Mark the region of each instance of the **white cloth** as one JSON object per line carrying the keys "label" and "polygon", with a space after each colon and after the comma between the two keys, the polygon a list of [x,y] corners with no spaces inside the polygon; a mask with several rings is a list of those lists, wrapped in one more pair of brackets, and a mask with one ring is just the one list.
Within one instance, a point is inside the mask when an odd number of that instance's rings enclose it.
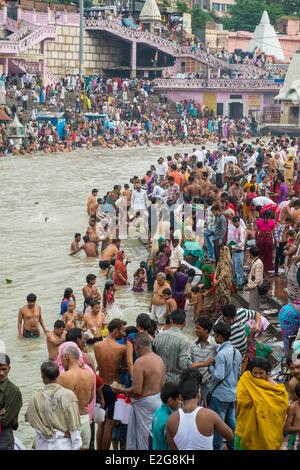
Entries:
{"label": "white cloth", "polygon": [[179,244],[174,248],[173,248],[171,253],[170,260],[170,267],[173,268],[178,268],[183,260],[184,255],[184,251],[180,245]]}
{"label": "white cloth", "polygon": [[146,209],[147,207],[148,200],[146,191],[142,189],[140,191],[134,190],[132,193],[131,204],[131,208],[135,211],[142,211]]}
{"label": "white cloth", "polygon": [[163,162],[163,163],[158,165],[158,170],[157,172],[159,176],[161,176],[165,177],[166,174],[168,170],[168,166],[167,163]]}
{"label": "white cloth", "polygon": [[204,163],[206,156],[206,150],[198,150],[193,153],[193,155],[195,155],[197,159],[197,162],[202,162]]}
{"label": "white cloth", "polygon": [[258,196],[252,200],[254,205],[257,206],[263,206],[271,204],[275,205],[274,201],[266,197],[262,196]]}
{"label": "white cloth", "polygon": [[36,430],[36,450],[78,450],[81,448],[82,444],[81,434],[80,431],[76,431],[70,432],[70,438],[64,437],[64,433],[60,431],[56,431],[56,434],[52,438],[46,439],[43,434]]}
{"label": "white cloth", "polygon": [[82,442],[82,449],[89,449],[90,442],[91,436],[91,430],[90,425],[89,414],[85,414],[80,416],[81,426],[80,430]]}

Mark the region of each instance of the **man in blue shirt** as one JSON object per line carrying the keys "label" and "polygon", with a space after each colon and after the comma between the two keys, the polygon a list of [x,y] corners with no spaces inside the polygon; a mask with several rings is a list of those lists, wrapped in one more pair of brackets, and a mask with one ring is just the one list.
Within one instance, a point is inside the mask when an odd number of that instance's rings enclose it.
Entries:
{"label": "man in blue shirt", "polygon": [[[234,433],[236,424],[235,413],[236,388],[239,377],[242,360],[241,354],[230,342],[231,330],[230,325],[220,320],[213,328],[216,343],[218,344],[216,351],[215,363],[210,367],[211,375],[211,379],[210,386],[211,396],[209,400],[209,408],[215,411],[232,430]],[[213,446],[215,450],[222,450],[223,446],[223,437],[219,434],[215,432]],[[233,442],[227,442],[228,449],[233,449]]]}
{"label": "man in blue shirt", "polygon": [[166,426],[169,416],[175,411],[179,408],[180,402],[179,393],[179,389],[177,385],[169,382],[164,385],[161,390],[161,398],[162,404],[160,408],[155,412],[152,423],[152,450],[168,450],[170,449],[167,442],[166,435]]}

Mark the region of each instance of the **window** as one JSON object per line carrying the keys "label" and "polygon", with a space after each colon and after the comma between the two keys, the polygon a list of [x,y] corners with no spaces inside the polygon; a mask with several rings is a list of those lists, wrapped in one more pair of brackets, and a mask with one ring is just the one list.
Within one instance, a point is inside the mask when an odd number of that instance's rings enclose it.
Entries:
{"label": "window", "polygon": [[222,103],[217,103],[217,116],[223,116],[224,114],[224,104]]}
{"label": "window", "polygon": [[222,3],[217,3],[213,2],[212,5],[212,9],[216,11],[223,12],[227,11],[227,5]]}
{"label": "window", "polygon": [[242,99],[242,95],[230,95],[230,99]]}
{"label": "window", "polygon": [[274,102],[274,97],[277,95],[273,94],[267,93],[269,94],[264,94],[263,101],[265,105],[271,105],[278,104]]}

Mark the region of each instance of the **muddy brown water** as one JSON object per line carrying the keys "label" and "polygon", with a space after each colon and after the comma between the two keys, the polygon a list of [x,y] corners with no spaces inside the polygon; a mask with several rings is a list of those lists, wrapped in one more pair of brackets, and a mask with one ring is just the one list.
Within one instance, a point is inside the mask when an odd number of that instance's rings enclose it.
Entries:
{"label": "muddy brown water", "polygon": [[[98,275],[97,284],[102,290],[104,281],[95,259],[88,259],[81,253],[73,257],[69,256],[69,248],[75,232],[85,233],[87,226],[86,201],[89,193],[93,187],[97,187],[101,196],[112,188],[113,184],[124,184],[134,175],[143,176],[151,164],[155,163],[160,156],[172,155],[177,151],[192,151],[191,147],[166,147],[102,150],[95,148],[91,150],[77,150],[71,153],[62,153],[46,155],[42,153],[24,157],[6,157],[0,159],[1,190],[0,209],[1,242],[0,247],[0,345],[11,356],[12,368],[10,375],[11,380],[21,388],[23,399],[23,406],[16,435],[30,449],[36,433],[23,419],[27,404],[34,391],[42,387],[40,375],[40,364],[48,358],[44,333],[39,339],[17,339],[17,317],[19,308],[25,304],[28,293],[32,292],[37,295],[46,327],[52,330],[54,322],[60,317],[60,303],[65,287],[72,287],[77,297],[79,310],[82,306],[81,290],[85,282],[85,277],[89,272]],[[148,312],[149,294],[134,294],[130,287],[118,288],[116,296],[116,311],[121,311],[128,324],[132,324],[139,313]],[[132,260],[128,268],[130,281],[141,260],[145,260],[147,254],[145,249],[138,240],[126,240],[124,245],[127,256]],[[5,278],[12,279],[12,284],[6,284]]]}

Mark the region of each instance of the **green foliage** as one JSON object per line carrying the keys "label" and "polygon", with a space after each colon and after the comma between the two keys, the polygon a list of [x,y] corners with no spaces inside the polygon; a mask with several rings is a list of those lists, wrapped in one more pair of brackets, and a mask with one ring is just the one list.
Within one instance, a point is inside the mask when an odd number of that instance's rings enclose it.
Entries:
{"label": "green foliage", "polygon": [[194,8],[192,11],[192,31],[195,32],[198,30],[204,30],[206,25],[206,22],[211,20],[213,19],[211,14],[210,13],[199,8]]}
{"label": "green foliage", "polygon": [[167,10],[171,5],[170,1],[168,0],[162,0],[160,3],[159,7],[162,12]]}
{"label": "green foliage", "polygon": [[190,12],[187,4],[183,2],[177,2],[176,7],[177,7],[177,11],[180,13],[188,13]]}
{"label": "green foliage", "polygon": [[230,15],[223,20],[224,26],[226,29],[239,30],[253,31],[260,21],[263,11],[267,10],[269,15],[271,24],[275,24],[278,19],[286,12],[282,1],[278,2],[274,1],[271,2],[259,0],[236,0],[236,4],[229,7],[229,11]]}

